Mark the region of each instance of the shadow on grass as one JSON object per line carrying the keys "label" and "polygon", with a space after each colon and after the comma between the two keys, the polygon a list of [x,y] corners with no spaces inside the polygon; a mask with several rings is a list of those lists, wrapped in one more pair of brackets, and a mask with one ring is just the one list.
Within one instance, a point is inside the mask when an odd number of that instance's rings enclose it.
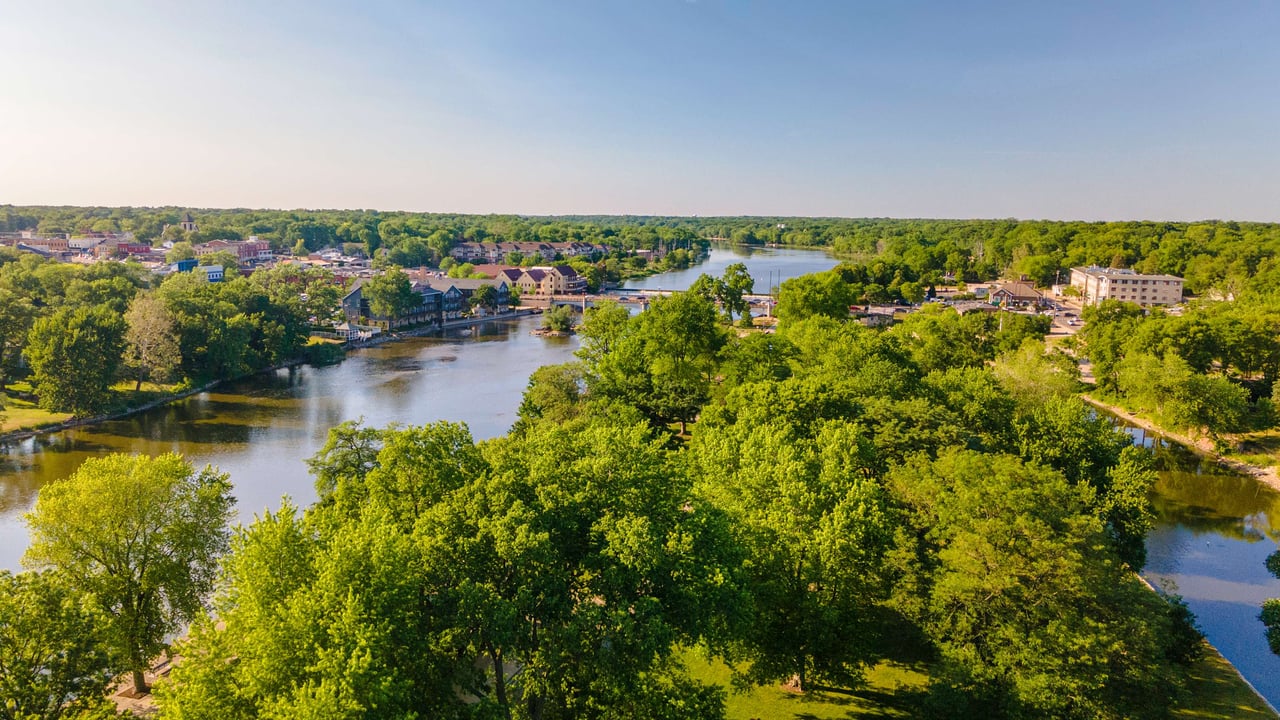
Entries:
{"label": "shadow on grass", "polygon": [[[922,717],[925,707],[926,690],[902,688],[890,691],[871,688],[853,690],[833,687],[818,687],[813,692],[796,697],[811,701],[849,709],[838,717],[850,718],[893,718]],[[798,720],[824,720],[832,715],[819,715],[801,710],[793,716]]]}
{"label": "shadow on grass", "polygon": [[1174,710],[1172,718],[1198,718],[1210,720],[1244,718],[1274,719],[1278,717],[1237,674],[1230,664],[1211,646],[1207,646],[1205,655],[1189,670],[1188,695]]}

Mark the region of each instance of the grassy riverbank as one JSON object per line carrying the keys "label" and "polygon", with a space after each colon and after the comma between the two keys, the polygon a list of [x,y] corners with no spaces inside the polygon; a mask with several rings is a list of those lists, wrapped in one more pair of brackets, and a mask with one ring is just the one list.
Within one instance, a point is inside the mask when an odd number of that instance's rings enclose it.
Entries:
{"label": "grassy riverbank", "polygon": [[37,406],[32,385],[26,381],[11,382],[6,393],[0,393],[0,441],[117,419],[187,397],[225,382],[230,382],[254,375],[300,364],[327,365],[342,362],[347,350],[412,337],[442,333],[448,330],[471,327],[489,322],[514,320],[543,311],[539,308],[520,308],[504,314],[451,320],[440,327],[428,326],[405,328],[375,336],[373,340],[362,343],[344,344],[338,341],[313,338],[304,346],[301,355],[285,363],[249,373],[243,376],[216,381],[197,387],[185,383],[169,384],[144,383],[135,391],[135,381],[120,381],[111,386],[114,400],[106,410],[93,416],[77,417],[70,413],[49,412]]}
{"label": "grassy riverbank", "polygon": [[121,381],[111,387],[114,398],[110,406],[97,416],[86,418],[78,418],[71,413],[53,412],[40,408],[34,400],[33,390],[29,383],[21,381],[10,384],[7,392],[0,396],[0,440],[8,436],[54,429],[72,423],[92,423],[97,419],[121,416],[180,397],[188,389],[186,385],[176,384],[161,384],[146,382],[135,390],[135,381]]}
{"label": "grassy riverbank", "polygon": [[[686,665],[698,680],[723,687],[727,689],[726,716],[727,720],[841,720],[853,718],[907,718],[923,716],[922,700],[929,681],[928,663],[884,661],[868,671],[865,686],[854,690],[828,689],[800,694],[780,685],[753,687],[741,692],[733,692],[731,671],[723,662],[706,660],[698,652],[690,651],[683,656]],[[1206,653],[1188,672],[1187,698],[1173,709],[1172,717],[1201,720],[1231,720],[1239,718],[1269,720],[1280,718],[1253,690],[1218,652],[1206,643]]]}
{"label": "grassy riverbank", "polygon": [[6,394],[0,400],[0,438],[7,434],[35,430],[64,423],[72,418],[71,413],[54,413],[38,408],[34,402],[14,395]]}
{"label": "grassy riverbank", "polygon": [[[1246,455],[1219,452],[1213,443],[1204,438],[1194,438],[1186,434],[1168,430],[1149,418],[1137,414],[1121,406],[1086,393],[1080,396],[1086,402],[1113,415],[1125,422],[1165,437],[1238,473],[1251,476],[1280,491],[1280,475],[1277,471],[1280,455],[1274,450],[1259,454]],[[1275,443],[1268,443],[1268,448],[1280,443],[1280,436],[1276,436]]]}

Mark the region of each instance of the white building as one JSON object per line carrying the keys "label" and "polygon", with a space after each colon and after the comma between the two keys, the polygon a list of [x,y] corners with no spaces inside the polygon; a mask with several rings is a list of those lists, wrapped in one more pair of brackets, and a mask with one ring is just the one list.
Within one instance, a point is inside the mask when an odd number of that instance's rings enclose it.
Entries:
{"label": "white building", "polygon": [[1072,268],[1070,284],[1079,290],[1086,304],[1097,304],[1108,298],[1145,306],[1158,305],[1171,305],[1181,302],[1183,289],[1183,279],[1175,276],[1141,274],[1129,269],[1104,268],[1092,266]]}
{"label": "white building", "polygon": [[223,282],[225,272],[223,266],[219,265],[211,265],[207,266],[198,266],[192,270],[204,278],[208,283]]}

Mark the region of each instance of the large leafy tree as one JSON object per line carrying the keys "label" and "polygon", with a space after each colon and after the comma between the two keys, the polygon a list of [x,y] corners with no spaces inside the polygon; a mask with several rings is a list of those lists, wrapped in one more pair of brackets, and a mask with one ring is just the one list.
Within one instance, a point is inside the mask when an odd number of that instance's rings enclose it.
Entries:
{"label": "large leafy tree", "polygon": [[458,695],[475,687],[472,659],[458,656],[449,640],[451,617],[443,608],[439,589],[427,584],[422,551],[412,536],[415,526],[437,503],[485,469],[465,426],[439,423],[425,427],[373,430],[349,423],[333,430],[323,451],[310,461],[322,500],[303,518],[290,503],[238,533],[224,565],[222,589],[214,598],[211,615],[198,620],[180,650],[185,658],[159,696],[166,716],[185,718],[308,717],[467,717],[466,705]]}
{"label": "large leafy tree", "polygon": [[83,414],[101,411],[110,403],[110,385],[114,380],[123,355],[126,324],[120,316],[104,308],[79,307],[62,309],[52,315],[37,320],[31,330],[25,354],[34,372],[36,391],[42,407],[50,410]]}
{"label": "large leafy tree", "polygon": [[717,691],[690,682],[669,662],[678,642],[722,644],[741,603],[729,574],[735,550],[719,512],[694,497],[662,445],[643,424],[627,426],[597,422],[572,428],[542,423],[519,439],[495,441],[484,448],[492,470],[431,511],[432,522],[418,525],[431,572],[458,615],[457,626],[471,654],[488,659],[489,676],[480,691],[506,715],[535,719],[582,717],[717,717],[722,710]]}
{"label": "large leafy tree", "polygon": [[858,683],[863,666],[877,659],[877,628],[883,618],[877,607],[888,597],[890,585],[885,559],[892,546],[895,522],[886,495],[874,478],[875,454],[863,428],[837,421],[810,428],[790,426],[784,422],[698,428],[689,461],[698,479],[698,491],[731,517],[736,538],[748,550],[744,577],[752,600],[753,617],[740,645],[749,664],[748,678],[758,681],[791,679],[802,691],[821,681],[849,686]]}
{"label": "large leafy tree", "polygon": [[1145,564],[1144,540],[1155,519],[1149,496],[1156,479],[1154,471],[1125,434],[1077,398],[1048,400],[1014,422],[1019,454],[1026,460],[1058,470],[1072,483],[1088,486],[1092,492],[1086,499],[1105,525],[1121,558],[1137,571]]}
{"label": "large leafy tree", "polygon": [[679,423],[682,434],[708,399],[719,353],[727,341],[726,333],[719,323],[713,300],[703,292],[690,291],[656,299],[648,310],[633,318],[616,303],[604,303],[587,311],[581,331],[583,342],[579,355],[585,362],[587,383],[592,396],[616,400],[632,405],[658,424]]}
{"label": "large leafy tree", "polygon": [[370,311],[373,315],[394,320],[407,312],[421,302],[421,298],[413,291],[409,277],[399,267],[393,267],[385,272],[368,280],[363,286],[363,292],[368,297]]}
{"label": "large leafy tree", "polygon": [[849,285],[843,279],[840,274],[834,271],[823,272],[786,280],[779,286],[777,315],[783,323],[796,321],[815,316],[822,316],[838,319],[847,319],[849,315],[849,306],[855,299]]}
{"label": "large leafy tree", "polygon": [[498,310],[498,296],[497,289],[491,285],[480,285],[474,292],[469,301],[470,305],[474,308],[481,307],[491,312]]}
{"label": "large leafy tree", "polygon": [[4,720],[52,720],[81,717],[84,712],[104,709],[106,691],[112,679],[112,662],[105,636],[106,618],[92,597],[72,588],[63,577],[53,572],[30,572],[15,574],[0,571],[0,701],[0,717]]}
{"label": "large leafy tree", "polygon": [[1089,489],[1069,483],[1060,473],[1004,456],[961,451],[949,453],[933,462],[918,460],[898,468],[889,476],[896,495],[908,510],[920,544],[923,586],[908,606],[942,655],[937,681],[946,704],[937,714],[964,717],[1164,718],[1178,691],[1178,673],[1172,665],[1175,633],[1167,603],[1147,589],[1114,555],[1104,536],[1104,526],[1088,506]]}
{"label": "large leafy tree", "polygon": [[228,477],[209,468],[197,471],[179,455],[147,456],[115,454],[86,461],[72,476],[42,487],[33,511],[25,516],[33,539],[23,559],[25,566],[60,569],[74,588],[94,594],[110,617],[107,627],[112,647],[124,666],[132,672],[135,691],[145,692],[144,670],[165,645],[165,639],[195,617],[212,587],[218,558],[227,547],[233,502]]}
{"label": "large leafy tree", "polygon": [[163,301],[151,294],[138,294],[134,298],[124,316],[128,327],[125,333],[126,348],[125,365],[134,375],[136,381],[135,390],[140,389],[142,382],[147,379],[165,381],[170,379],[181,363],[181,354],[174,320],[165,307]]}
{"label": "large leafy tree", "polygon": [[4,390],[11,375],[16,369],[23,349],[26,345],[30,328],[36,317],[36,308],[25,298],[3,287],[0,287],[0,391]]}
{"label": "large leafy tree", "polygon": [[660,422],[679,422],[682,434],[686,429],[686,423],[694,419],[702,406],[708,400],[718,354],[726,341],[725,333],[717,321],[714,304],[707,298],[694,292],[687,292],[657,299],[639,318],[637,339],[642,345],[652,393],[637,404]]}

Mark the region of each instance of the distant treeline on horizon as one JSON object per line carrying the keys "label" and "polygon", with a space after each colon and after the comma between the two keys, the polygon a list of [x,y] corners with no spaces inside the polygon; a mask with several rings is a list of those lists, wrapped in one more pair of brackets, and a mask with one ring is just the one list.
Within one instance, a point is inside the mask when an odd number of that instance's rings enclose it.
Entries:
{"label": "distant treeline on horizon", "polygon": [[[990,279],[1005,274],[1025,276],[1044,286],[1063,279],[1068,268],[1090,264],[1185,276],[1187,289],[1195,295],[1213,291],[1229,297],[1251,288],[1266,289],[1277,286],[1276,254],[1280,247],[1280,223],[1217,221],[1189,222],[1137,221],[1099,222],[998,219],[984,220],[782,217],[709,217],[566,215],[562,216],[480,215],[362,210],[283,210],[0,206],[0,232],[33,231],[44,234],[74,234],[92,232],[132,232],[140,241],[238,239],[253,235],[270,242],[276,249],[342,247],[375,255],[380,249],[394,254],[402,265],[433,265],[459,242],[598,242],[629,249],[677,247],[699,239],[720,239],[743,244],[826,248],[842,259],[860,263],[889,262],[903,269],[905,280],[937,281],[948,275],[969,281]],[[200,230],[185,234],[178,225],[185,212],[191,212]]]}

